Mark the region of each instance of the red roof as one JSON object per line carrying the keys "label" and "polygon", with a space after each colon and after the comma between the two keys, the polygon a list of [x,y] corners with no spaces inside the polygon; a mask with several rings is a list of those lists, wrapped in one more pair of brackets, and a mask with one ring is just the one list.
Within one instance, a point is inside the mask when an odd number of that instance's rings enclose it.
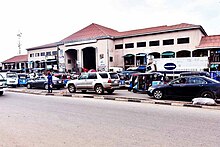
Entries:
{"label": "red roof", "polygon": [[[123,37],[124,36],[138,35],[149,34],[162,33],[172,31],[176,31],[188,29],[199,28],[203,30],[201,31],[204,31],[201,26],[192,24],[182,23],[180,24],[168,26],[167,25],[154,27],[141,29],[134,30],[122,32],[121,33],[120,35]],[[205,31],[204,34],[206,35]]]}
{"label": "red roof", "polygon": [[46,48],[55,47],[60,43],[56,42],[55,43],[51,43],[44,45],[39,46],[26,49],[26,50],[30,50],[41,49]]}
{"label": "red roof", "polygon": [[98,39],[108,37],[122,38],[124,37],[141,35],[150,34],[161,33],[173,31],[177,31],[189,29],[201,29],[204,35],[207,35],[203,28],[199,25],[198,25],[183,23],[175,25],[167,26],[167,25],[155,27],[140,29],[128,31],[120,32],[117,31],[97,24],[92,23],[94,24],[92,24],[77,32],[69,36],[62,40],[60,41],[63,42],[81,41],[83,40]]}
{"label": "red roof", "polygon": [[82,29],[63,39],[59,42],[49,44],[31,48],[27,49],[28,50],[42,49],[43,48],[54,47],[58,45],[56,44],[60,44],[67,43],[81,41],[97,39],[112,38],[112,39],[117,38],[121,38],[135,36],[143,35],[156,34],[161,33],[178,31],[190,29],[200,29],[205,36],[207,36],[207,35],[202,26],[198,25],[183,23],[175,25],[167,26],[168,25],[154,27],[141,29],[119,32],[116,30],[109,28],[93,23],[92,24]]}
{"label": "red roof", "polygon": [[1,63],[6,63],[19,62],[27,62],[28,60],[28,55],[27,54],[25,55],[21,55],[15,56],[4,61]]}
{"label": "red roof", "polygon": [[80,41],[85,40],[96,39],[104,37],[112,37],[117,35],[120,33],[117,31],[106,27],[93,23],[92,24],[86,27],[71,35],[67,37],[60,41],[63,42]]}
{"label": "red roof", "polygon": [[212,36],[203,36],[200,42],[199,46],[196,47],[198,48],[210,48],[214,47],[212,48],[220,47],[220,35],[214,35]]}

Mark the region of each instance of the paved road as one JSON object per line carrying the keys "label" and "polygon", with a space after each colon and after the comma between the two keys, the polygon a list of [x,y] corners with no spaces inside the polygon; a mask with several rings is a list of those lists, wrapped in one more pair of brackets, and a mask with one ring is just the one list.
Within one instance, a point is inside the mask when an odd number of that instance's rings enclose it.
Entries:
{"label": "paved road", "polygon": [[65,146],[69,147],[76,146],[140,146],[167,146],[171,147],[182,146],[204,146],[217,147],[220,143],[220,127],[218,127],[220,123],[220,116],[218,110],[213,110],[193,108],[189,108],[170,106],[155,105],[140,103],[129,103],[123,102],[92,99],[78,99],[62,97],[57,97],[12,93],[9,92],[0,97],[0,146],[8,147],[19,146],[23,147],[40,146],[51,146],[56,147]]}

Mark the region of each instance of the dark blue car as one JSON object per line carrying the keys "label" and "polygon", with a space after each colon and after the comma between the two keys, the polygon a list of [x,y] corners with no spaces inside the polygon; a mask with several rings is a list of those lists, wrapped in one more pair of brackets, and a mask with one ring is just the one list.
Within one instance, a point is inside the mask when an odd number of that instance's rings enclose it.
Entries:
{"label": "dark blue car", "polygon": [[202,76],[185,76],[187,77],[182,77],[175,79],[168,83],[163,85],[159,85],[153,86],[148,89],[148,95],[152,96],[156,99],[169,98],[191,98],[202,97],[206,97],[214,99],[220,98],[220,82],[216,80],[212,79],[208,77]]}

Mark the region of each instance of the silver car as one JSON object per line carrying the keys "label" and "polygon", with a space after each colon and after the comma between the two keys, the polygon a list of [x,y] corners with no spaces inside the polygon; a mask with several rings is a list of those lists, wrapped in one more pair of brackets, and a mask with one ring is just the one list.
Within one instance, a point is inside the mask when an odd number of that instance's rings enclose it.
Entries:
{"label": "silver car", "polygon": [[82,73],[78,78],[78,79],[68,81],[66,85],[70,93],[73,93],[77,91],[77,90],[81,90],[83,92],[90,91],[94,91],[98,94],[103,94],[105,90],[106,91],[110,94],[112,94],[113,93],[115,89],[119,89],[119,82],[120,80],[117,73],[113,72],[91,72],[87,73]]}

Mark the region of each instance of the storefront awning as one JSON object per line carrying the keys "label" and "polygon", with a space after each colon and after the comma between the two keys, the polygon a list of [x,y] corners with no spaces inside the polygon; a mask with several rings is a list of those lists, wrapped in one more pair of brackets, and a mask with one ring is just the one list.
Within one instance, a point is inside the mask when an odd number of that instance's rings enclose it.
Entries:
{"label": "storefront awning", "polygon": [[162,53],[162,56],[171,56],[175,54],[174,52],[166,52]]}
{"label": "storefront awning", "polygon": [[144,53],[139,53],[135,55],[138,57],[145,57],[147,55]]}
{"label": "storefront awning", "polygon": [[131,57],[135,55],[132,54],[127,54],[122,57]]}

